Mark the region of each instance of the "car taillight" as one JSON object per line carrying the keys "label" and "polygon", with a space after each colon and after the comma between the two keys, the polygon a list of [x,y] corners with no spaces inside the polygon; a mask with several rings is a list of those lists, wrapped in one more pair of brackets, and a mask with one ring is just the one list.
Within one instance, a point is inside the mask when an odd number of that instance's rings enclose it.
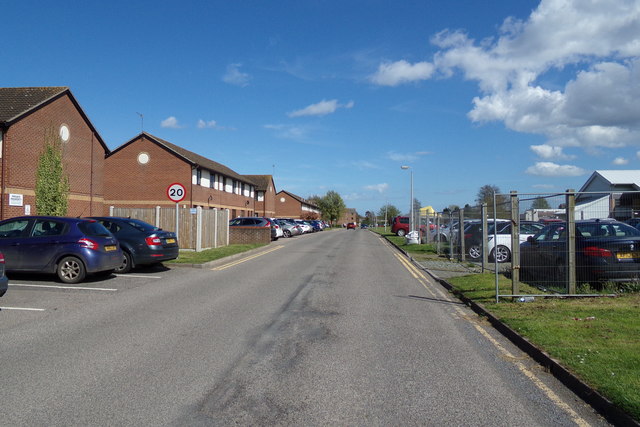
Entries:
{"label": "car taillight", "polygon": [[465,233],[464,238],[467,239],[471,238],[472,234],[466,234]]}
{"label": "car taillight", "polygon": [[0,254],[0,264],[5,264],[5,258],[3,254],[1,252]]}
{"label": "car taillight", "polygon": [[612,257],[613,253],[609,250],[601,248],[595,246],[591,246],[589,247],[585,247],[584,249],[584,253],[586,256],[599,257]]}
{"label": "car taillight", "polygon": [[147,237],[145,238],[146,244],[150,246],[161,245],[161,240],[159,237],[155,236],[150,236],[152,237]]}
{"label": "car taillight", "polygon": [[99,248],[99,244],[93,240],[87,238],[83,238],[78,241],[81,247],[90,249],[94,250],[98,250]]}

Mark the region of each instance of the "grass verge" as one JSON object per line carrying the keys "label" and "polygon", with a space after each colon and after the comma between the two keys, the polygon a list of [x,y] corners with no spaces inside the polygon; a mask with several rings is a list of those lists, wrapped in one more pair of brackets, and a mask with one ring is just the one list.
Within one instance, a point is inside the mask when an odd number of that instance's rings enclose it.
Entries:
{"label": "grass verge", "polygon": [[204,250],[200,252],[181,250],[178,258],[165,263],[169,264],[173,263],[180,264],[200,264],[216,260],[240,253],[244,252],[264,246],[267,246],[264,244],[237,244],[223,247]]}

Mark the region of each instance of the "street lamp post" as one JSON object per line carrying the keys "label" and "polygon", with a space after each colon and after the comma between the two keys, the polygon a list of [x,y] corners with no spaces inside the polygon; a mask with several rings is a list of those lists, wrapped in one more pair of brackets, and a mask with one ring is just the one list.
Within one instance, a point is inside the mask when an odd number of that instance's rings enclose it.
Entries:
{"label": "street lamp post", "polygon": [[[413,171],[411,168],[410,173],[410,225],[409,223],[410,232],[413,232],[415,227],[414,220],[414,205],[413,198],[414,200],[413,191]],[[400,169],[406,170],[410,169],[410,166],[404,165]]]}

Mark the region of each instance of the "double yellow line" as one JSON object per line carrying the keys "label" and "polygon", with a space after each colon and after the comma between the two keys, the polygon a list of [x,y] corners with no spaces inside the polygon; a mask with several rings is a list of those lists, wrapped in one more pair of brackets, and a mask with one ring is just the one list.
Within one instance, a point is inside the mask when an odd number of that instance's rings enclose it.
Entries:
{"label": "double yellow line", "polygon": [[218,271],[226,269],[256,258],[277,250],[278,250],[284,247],[282,245],[278,246],[275,246],[270,249],[261,252],[232,262],[215,267],[210,270],[214,271]]}
{"label": "double yellow line", "polygon": [[[505,356],[505,360],[509,360],[539,389],[559,408],[569,415],[576,424],[581,427],[586,427],[590,425],[582,418],[564,401],[550,388],[546,385],[523,363],[491,336],[488,331],[477,322],[470,319],[460,307],[454,306],[453,308],[456,313],[458,318],[465,319],[471,323],[477,331],[487,339],[501,354]],[[429,282],[426,276],[410,261],[405,257],[394,252],[395,256],[414,278],[435,298],[437,294],[427,286]],[[441,292],[440,298],[444,297],[444,292]]]}

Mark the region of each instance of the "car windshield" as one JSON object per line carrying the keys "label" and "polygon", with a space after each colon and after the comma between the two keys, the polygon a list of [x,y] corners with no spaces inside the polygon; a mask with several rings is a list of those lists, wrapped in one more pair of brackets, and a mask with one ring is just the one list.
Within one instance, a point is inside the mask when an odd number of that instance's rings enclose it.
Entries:
{"label": "car windshield", "polygon": [[78,224],[78,227],[85,235],[93,237],[102,237],[111,236],[111,234],[101,223],[94,221],[83,221]]}
{"label": "car windshield", "polygon": [[640,236],[640,232],[635,228],[623,223],[610,223],[594,222],[592,223],[576,224],[576,234],[585,237],[600,237],[604,238],[617,237],[635,237]]}

